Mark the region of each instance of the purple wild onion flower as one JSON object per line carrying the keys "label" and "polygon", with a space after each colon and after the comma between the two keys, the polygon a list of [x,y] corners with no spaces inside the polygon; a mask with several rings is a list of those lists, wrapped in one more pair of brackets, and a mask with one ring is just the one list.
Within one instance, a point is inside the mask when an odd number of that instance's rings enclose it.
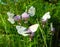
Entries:
{"label": "purple wild onion flower", "polygon": [[28,15],[25,11],[21,16],[23,20],[27,20],[29,17],[29,13]]}
{"label": "purple wild onion flower", "polygon": [[14,20],[17,21],[18,21],[22,18],[18,15],[16,16],[14,16]]}

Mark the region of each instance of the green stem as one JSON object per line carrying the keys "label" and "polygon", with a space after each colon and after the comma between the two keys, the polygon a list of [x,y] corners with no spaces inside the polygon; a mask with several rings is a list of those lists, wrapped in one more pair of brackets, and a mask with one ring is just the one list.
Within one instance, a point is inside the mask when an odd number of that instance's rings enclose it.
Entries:
{"label": "green stem", "polygon": [[5,31],[7,31],[6,24],[3,18],[2,19],[2,14],[0,17],[1,17],[2,23],[4,27]]}
{"label": "green stem", "polygon": [[40,27],[40,26],[39,24],[39,28],[41,32],[42,36],[43,37],[45,46],[47,47],[46,38],[46,37],[43,31]]}
{"label": "green stem", "polygon": [[51,46],[52,42],[52,37],[51,35],[50,46],[51,47],[53,46]]}
{"label": "green stem", "polygon": [[42,37],[44,41],[44,45],[47,47],[46,38],[46,36],[44,32],[41,28],[41,27],[38,21],[37,19],[37,23],[38,22],[40,31],[41,31]]}

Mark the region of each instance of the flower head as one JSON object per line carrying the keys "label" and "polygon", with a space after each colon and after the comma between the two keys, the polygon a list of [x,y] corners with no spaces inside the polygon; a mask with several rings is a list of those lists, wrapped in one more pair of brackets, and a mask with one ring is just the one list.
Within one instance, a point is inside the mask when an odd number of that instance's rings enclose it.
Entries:
{"label": "flower head", "polygon": [[17,21],[19,21],[21,19],[20,15],[16,15],[18,16],[14,16],[14,20]]}
{"label": "flower head", "polygon": [[30,16],[34,16],[35,14],[35,8],[32,6],[31,6],[28,11],[28,12]]}
{"label": "flower head", "polygon": [[28,18],[29,18],[29,13],[28,15],[25,11],[21,16],[22,16],[22,20],[23,18],[24,20]]}

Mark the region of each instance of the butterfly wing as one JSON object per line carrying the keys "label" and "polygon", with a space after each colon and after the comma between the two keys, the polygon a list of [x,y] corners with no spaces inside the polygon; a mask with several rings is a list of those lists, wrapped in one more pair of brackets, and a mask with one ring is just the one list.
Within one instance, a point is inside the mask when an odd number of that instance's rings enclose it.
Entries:
{"label": "butterfly wing", "polygon": [[38,28],[39,24],[35,24],[29,27],[29,29],[33,32],[35,32]]}
{"label": "butterfly wing", "polygon": [[13,18],[8,18],[8,21],[12,24],[16,23],[15,22]]}
{"label": "butterfly wing", "polygon": [[51,16],[50,17],[50,12],[47,12],[46,15],[49,20]]}
{"label": "butterfly wing", "polygon": [[30,16],[34,16],[35,14],[35,8],[32,6],[31,6],[28,11],[28,12]]}
{"label": "butterfly wing", "polygon": [[16,26],[17,32],[22,35],[24,36],[28,36],[28,34],[26,34],[26,29],[28,28],[21,26]]}
{"label": "butterfly wing", "polygon": [[15,23],[14,18],[13,20],[14,14],[13,13],[7,12],[8,17],[8,21],[12,24],[14,24]]}
{"label": "butterfly wing", "polygon": [[10,12],[7,12],[8,18],[13,18],[14,16],[14,14]]}
{"label": "butterfly wing", "polygon": [[48,12],[44,14],[42,18],[42,20],[43,20],[47,21],[45,20],[50,19],[50,12]]}

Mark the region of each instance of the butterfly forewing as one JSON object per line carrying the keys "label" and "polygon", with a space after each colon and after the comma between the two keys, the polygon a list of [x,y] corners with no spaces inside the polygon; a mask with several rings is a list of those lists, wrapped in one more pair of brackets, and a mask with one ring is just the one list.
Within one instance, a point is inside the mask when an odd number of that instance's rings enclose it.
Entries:
{"label": "butterfly forewing", "polygon": [[35,32],[37,29],[39,25],[40,24],[35,24],[29,27],[29,29],[33,32]]}

